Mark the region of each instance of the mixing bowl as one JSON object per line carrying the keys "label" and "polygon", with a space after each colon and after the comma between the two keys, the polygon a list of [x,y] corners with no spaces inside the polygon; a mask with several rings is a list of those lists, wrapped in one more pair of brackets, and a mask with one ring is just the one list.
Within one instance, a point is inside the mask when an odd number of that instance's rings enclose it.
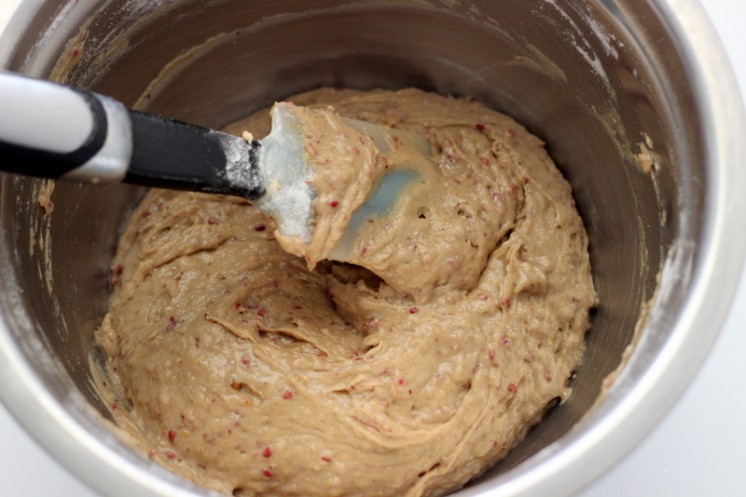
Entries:
{"label": "mixing bowl", "polygon": [[[323,85],[362,88],[414,86],[443,93],[472,97],[516,118],[546,142],[548,150],[570,182],[587,227],[599,305],[593,314],[585,358],[572,379],[573,395],[549,414],[509,456],[457,495],[524,496],[568,496],[620,459],[664,414],[692,378],[718,332],[735,289],[746,248],[743,230],[728,228],[746,209],[746,201],[737,195],[746,187],[743,107],[725,54],[698,3],[687,0],[534,0],[245,1],[19,0],[11,21],[0,29],[0,67],[31,75],[52,78],[89,88],[145,110],[216,128],[290,94]],[[126,186],[96,187],[57,183],[51,197],[40,180],[4,175],[0,179],[0,392],[3,403],[46,449],[91,486],[105,495],[206,495],[210,494],[155,464],[114,435],[107,407],[93,386],[92,373],[103,362],[92,336],[108,305],[110,263],[124,222],[143,191]]]}

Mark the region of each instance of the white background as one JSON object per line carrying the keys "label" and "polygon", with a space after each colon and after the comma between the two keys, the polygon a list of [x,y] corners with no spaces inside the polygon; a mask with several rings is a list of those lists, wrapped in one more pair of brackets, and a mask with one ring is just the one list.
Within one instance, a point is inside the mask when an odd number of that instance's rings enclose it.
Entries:
{"label": "white background", "polygon": [[[576,497],[746,497],[746,458],[743,453],[746,446],[746,277],[742,276],[739,291],[729,317],[718,341],[699,375],[680,401],[655,430],[617,466],[583,491]],[[0,496],[37,497],[45,496],[66,497],[97,497],[94,493],[78,481],[40,448],[20,427],[0,404]],[[746,0],[702,0],[724,43],[734,65],[742,93],[746,94]],[[16,1],[0,0],[0,26],[9,6]],[[735,229],[746,230],[746,212],[741,219],[734,220]]]}

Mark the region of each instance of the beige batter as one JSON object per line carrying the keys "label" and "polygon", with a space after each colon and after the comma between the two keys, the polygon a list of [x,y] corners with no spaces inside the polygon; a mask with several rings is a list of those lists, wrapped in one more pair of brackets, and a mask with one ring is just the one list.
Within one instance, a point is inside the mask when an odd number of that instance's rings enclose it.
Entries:
{"label": "beige batter", "polygon": [[[274,236],[272,222],[243,199],[152,190],[135,213],[121,241],[114,271],[115,295],[98,335],[123,400],[114,415],[134,427],[153,458],[202,485],[236,496],[400,496],[439,495],[458,488],[504,456],[541,417],[547,405],[568,395],[567,380],[581,358],[589,311],[595,301],[584,228],[576,211],[569,186],[548,157],[541,142],[514,121],[476,103],[412,90],[367,93],[322,90],[293,99],[302,105],[330,102],[341,115],[425,134],[432,143],[432,161],[421,161],[406,148],[373,158],[364,180],[369,188],[387,171],[405,167],[417,171],[417,176],[386,217],[368,219],[347,254],[353,265],[320,261],[333,247],[282,240],[288,249],[305,256],[308,261],[282,250]],[[329,232],[342,229],[360,195],[345,195],[355,184],[334,185],[334,174],[327,174],[315,204],[318,224]],[[248,129],[261,138],[270,124],[265,114],[230,128],[235,133]]]}

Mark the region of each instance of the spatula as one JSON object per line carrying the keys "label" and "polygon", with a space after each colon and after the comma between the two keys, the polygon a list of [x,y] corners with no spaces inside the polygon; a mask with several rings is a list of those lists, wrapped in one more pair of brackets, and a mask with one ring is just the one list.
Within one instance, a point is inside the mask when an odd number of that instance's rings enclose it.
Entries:
{"label": "spatula", "polygon": [[[313,175],[302,144],[303,131],[293,117],[291,105],[276,105],[272,111],[272,132],[263,140],[250,140],[162,117],[130,110],[114,99],[77,88],[0,71],[0,171],[49,178],[94,183],[122,182],[155,187],[237,195],[253,201],[274,218],[283,234],[309,240],[312,232],[312,203],[315,193],[307,180]],[[388,128],[353,120],[344,120],[360,132],[369,136],[380,150],[386,150]],[[430,147],[425,137],[412,139],[426,152]],[[270,184],[280,184],[282,188],[268,190]]]}

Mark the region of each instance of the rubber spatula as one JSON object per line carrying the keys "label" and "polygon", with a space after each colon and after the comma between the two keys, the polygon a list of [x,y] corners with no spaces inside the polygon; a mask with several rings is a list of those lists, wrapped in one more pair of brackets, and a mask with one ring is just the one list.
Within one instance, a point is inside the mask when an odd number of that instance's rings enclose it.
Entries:
{"label": "rubber spatula", "polygon": [[[272,131],[265,139],[248,141],[243,138],[150,114],[130,110],[114,99],[84,90],[0,71],[0,170],[32,176],[92,183],[108,183],[121,182],[156,187],[237,195],[248,199],[274,218],[283,234],[301,237],[305,242],[311,238],[312,201],[316,193],[307,182],[313,173],[303,151],[302,130],[292,117],[291,106],[275,106],[272,112]],[[371,137],[378,148],[386,148],[388,128],[352,120],[345,120],[360,132]],[[282,188],[269,192],[266,185],[279,184]],[[426,150],[430,144],[423,138],[420,146]]]}

